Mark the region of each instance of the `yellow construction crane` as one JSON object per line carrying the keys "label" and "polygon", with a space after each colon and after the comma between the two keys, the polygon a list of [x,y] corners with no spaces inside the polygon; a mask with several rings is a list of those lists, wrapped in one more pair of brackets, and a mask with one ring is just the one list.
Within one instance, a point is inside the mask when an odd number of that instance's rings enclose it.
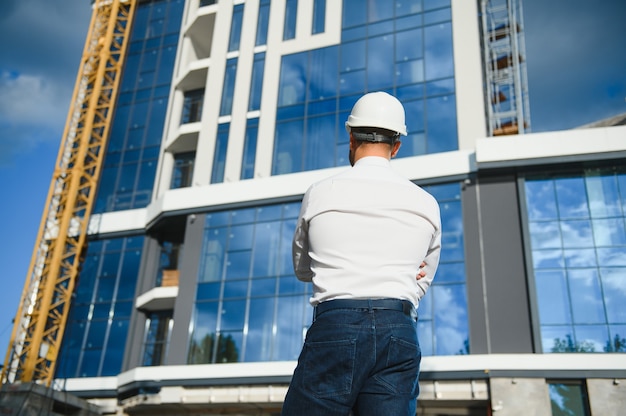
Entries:
{"label": "yellow construction crane", "polygon": [[107,141],[124,58],[129,40],[136,0],[96,0],[93,5],[92,17],[62,140],[27,277],[15,320],[2,374],[2,383],[34,382],[50,386],[54,373],[80,263],[86,250],[87,230]]}

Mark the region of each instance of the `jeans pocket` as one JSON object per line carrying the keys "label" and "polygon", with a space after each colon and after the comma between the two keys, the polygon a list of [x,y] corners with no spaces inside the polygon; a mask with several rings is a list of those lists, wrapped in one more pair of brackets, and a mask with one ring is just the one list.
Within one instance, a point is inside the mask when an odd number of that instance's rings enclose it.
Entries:
{"label": "jeans pocket", "polygon": [[343,340],[306,342],[304,346],[304,361],[303,365],[304,373],[302,380],[304,384],[303,388],[311,392],[317,397],[330,397],[350,394],[352,387],[353,376],[355,361],[356,339],[347,339]]}
{"label": "jeans pocket", "polygon": [[421,352],[418,344],[398,337],[392,336],[389,345],[386,370],[378,377],[388,388],[393,394],[412,395],[416,395],[418,391],[418,381],[419,367],[421,359]]}

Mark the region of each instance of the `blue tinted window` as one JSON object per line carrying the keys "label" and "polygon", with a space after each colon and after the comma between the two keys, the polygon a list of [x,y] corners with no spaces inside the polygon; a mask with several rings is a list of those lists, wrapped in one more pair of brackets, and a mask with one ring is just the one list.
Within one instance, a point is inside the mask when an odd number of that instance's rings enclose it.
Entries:
{"label": "blue tinted window", "polygon": [[303,142],[297,138],[302,137],[304,121],[302,120],[282,122],[277,123],[275,129],[275,144],[272,171],[273,175],[283,174],[297,172],[302,170]]}
{"label": "blue tinted window", "polygon": [[[449,2],[437,2],[435,7],[429,6],[427,25],[423,15],[422,2],[394,2],[391,8],[388,1],[379,0],[364,2],[357,0],[344,0],[343,5],[342,41],[340,45],[283,56],[281,67],[275,137],[275,148],[272,171],[274,175],[347,164],[347,135],[343,126],[352,106],[363,93],[378,90],[387,91],[397,96],[405,105],[408,135],[402,138],[403,145],[397,157],[404,157],[458,150],[451,18]],[[329,113],[326,117],[312,120],[326,111],[334,113],[334,119]],[[323,131],[312,128],[311,123],[322,126]],[[291,141],[286,140],[286,134],[291,134]]]}
{"label": "blue tinted window", "polygon": [[[299,203],[293,203],[207,214],[197,295],[193,318],[194,326],[188,360],[189,363],[202,363],[291,360],[296,359],[303,342],[303,330],[310,324],[311,308],[307,306],[310,287],[298,282],[293,273],[291,265],[291,238],[294,232]],[[285,286],[278,283],[283,280],[291,283]]]}
{"label": "blue tinted window", "polygon": [[287,40],[295,38],[296,33],[296,29],[297,13],[298,0],[286,0],[285,9],[285,16],[283,34],[283,40]]}
{"label": "blue tinted window", "polygon": [[218,126],[218,130],[216,140],[211,178],[211,183],[222,183],[224,179],[225,166],[229,132],[230,128],[230,123],[223,123]]}
{"label": "blue tinted window", "polygon": [[201,120],[202,114],[202,105],[204,102],[204,88],[196,90],[190,91],[185,92],[185,99],[183,103],[183,113],[180,119],[180,124],[190,123],[194,123]]}
{"label": "blue tinted window", "polygon": [[452,20],[451,19],[451,12],[450,8],[445,8],[443,9],[437,10],[425,13],[424,14],[424,23],[425,25],[438,23]]}
{"label": "blue tinted window", "polygon": [[464,249],[464,237],[462,221],[461,190],[458,183],[423,187],[436,198],[440,206],[442,223],[442,249],[439,267],[431,288],[420,302],[418,311],[419,315],[418,332],[423,355],[452,355],[469,353],[469,330],[468,323]]}
{"label": "blue tinted window", "polygon": [[368,91],[383,90],[393,87],[394,79],[394,40],[392,36],[383,35],[369,39],[367,43],[367,61],[366,65],[367,71],[367,87]]}
{"label": "blue tinted window", "polygon": [[312,32],[313,34],[322,33],[325,31],[325,22],[326,4],[326,0],[314,0],[313,11],[313,15]]}
{"label": "blue tinted window", "polygon": [[361,25],[366,23],[367,15],[367,7],[364,7],[364,2],[361,0],[344,0],[343,7],[342,20],[343,18],[342,27],[347,28],[354,26]]}
{"label": "blue tinted window", "polygon": [[168,345],[171,325],[173,324],[172,319],[173,311],[169,310],[166,311],[152,312],[148,314],[147,318],[145,339],[143,348],[144,348],[142,363],[143,366],[155,366],[164,364]]}
{"label": "blue tinted window", "polygon": [[324,100],[336,97],[338,93],[338,85],[339,81],[337,71],[327,71],[327,68],[337,68],[338,62],[338,48],[332,47],[313,51],[309,54],[309,58],[307,72],[309,76],[308,80],[309,84],[308,89],[307,101]]}
{"label": "blue tinted window", "polygon": [[227,60],[225,73],[224,77],[224,81],[221,104],[220,109],[220,116],[226,115],[230,115],[232,111],[233,98],[236,78],[237,64],[237,58],[233,58],[228,60]]}
{"label": "blue tinted window", "polygon": [[270,4],[270,0],[261,0],[259,8],[259,11],[257,23],[257,30],[256,35],[255,46],[265,45],[267,42],[267,35],[269,22]]}
{"label": "blue tinted window", "polygon": [[241,179],[249,179],[254,177],[254,173],[256,152],[258,129],[258,117],[253,119],[249,119],[247,123],[246,130],[243,154],[241,177]]}
{"label": "blue tinted window", "polygon": [[167,42],[171,38],[177,40],[184,4],[181,0],[160,0],[149,2],[142,2],[138,5],[131,31],[129,52],[125,59],[125,63],[120,85],[121,94],[116,105],[115,117],[112,121],[105,161],[105,167],[102,171],[94,208],[95,213],[145,207],[149,203],[152,193],[154,175],[159,154],[151,149],[160,145],[165,114],[176,51],[176,42]]}
{"label": "blue tinted window", "polygon": [[[427,10],[431,10],[440,8],[445,7],[450,7],[451,0],[425,0],[424,3],[424,9]],[[421,1],[418,2],[421,3]]]}
{"label": "blue tinted window", "polygon": [[452,37],[451,23],[445,23],[431,26],[424,27],[425,57],[425,76],[427,80],[437,79],[454,76],[453,60]]}
{"label": "blue tinted window", "polygon": [[340,65],[340,72],[351,72],[359,70],[364,70],[366,66],[366,40],[358,40],[348,43],[344,43],[341,49]]}
{"label": "blue tinted window", "polygon": [[195,152],[185,152],[174,155],[174,166],[170,185],[170,189],[174,189],[192,186],[193,170],[195,159]]}
{"label": "blue tinted window", "polygon": [[[137,39],[146,37],[145,34],[149,17],[150,16],[151,8],[147,7],[138,7],[135,12],[135,17],[133,23],[133,33],[136,34]],[[137,42],[137,40],[133,38],[130,42]]]}
{"label": "blue tinted window", "polygon": [[444,96],[434,97],[426,99],[426,117],[427,153],[436,153],[455,150],[458,148],[458,143],[456,123],[456,105],[454,96],[446,95]]}
{"label": "blue tinted window", "polygon": [[[402,16],[418,13],[422,11],[422,0],[405,1],[401,0],[396,0],[395,3],[396,10],[395,12],[397,17]],[[433,1],[428,0],[429,3]]]}
{"label": "blue tinted window", "polygon": [[368,6],[368,22],[374,22],[392,18],[394,13],[394,7],[389,7],[393,5],[391,5],[389,0],[370,0]]}
{"label": "blue tinted window", "polygon": [[626,191],[626,175],[621,168],[601,170],[586,170],[577,175],[547,176],[539,175],[527,178],[525,185],[526,206],[528,214],[528,225],[542,346],[543,352],[626,352],[626,313],[622,306],[626,301],[626,216],[622,202]]}
{"label": "blue tinted window", "polygon": [[59,364],[56,370],[56,376],[61,378],[110,376],[118,374],[121,370],[132,302],[135,297],[135,290],[143,241],[143,237],[128,237],[90,242],[77,285],[75,289],[76,296],[72,304],[59,357]]}
{"label": "blue tinted window", "polygon": [[308,53],[304,52],[302,53],[294,54],[283,57],[281,68],[278,103],[279,107],[287,106],[305,102],[306,84],[306,79],[308,72]]}
{"label": "blue tinted window", "polygon": [[234,6],[231,27],[230,37],[228,51],[234,51],[239,50],[243,18],[244,4],[239,4]]}
{"label": "blue tinted window", "polygon": [[396,62],[401,62],[423,58],[424,54],[423,49],[423,31],[420,27],[415,29],[403,31],[396,34],[395,55]]}
{"label": "blue tinted window", "polygon": [[[166,12],[164,13],[164,17],[167,17],[166,22],[165,33],[169,34],[171,38],[177,39],[180,26],[180,22],[182,21],[184,5],[184,0],[170,0],[170,2]],[[168,44],[176,45],[177,41]]]}
{"label": "blue tinted window", "polygon": [[200,89],[196,90],[185,92],[184,96],[183,109],[181,120],[181,124],[191,123],[196,122],[201,120],[201,117],[204,99],[204,89]]}
{"label": "blue tinted window", "polygon": [[567,382],[549,382],[548,386],[551,404],[552,415],[557,416],[565,416],[569,415],[586,416],[590,415],[589,406],[587,399],[587,394],[582,382],[575,382],[569,381]]}
{"label": "blue tinted window", "polygon": [[264,75],[265,57],[265,53],[259,53],[255,55],[253,64],[252,75],[250,90],[250,95],[248,109],[250,111],[259,110],[261,105],[262,91],[262,87]]}
{"label": "blue tinted window", "polygon": [[[156,84],[161,87],[167,84],[169,84],[172,76],[175,58],[177,49],[176,46],[176,42],[175,44],[165,47],[159,49],[160,56],[161,54],[159,65],[157,69]],[[155,87],[155,92],[159,90]]]}
{"label": "blue tinted window", "polygon": [[336,119],[335,113],[327,115],[312,117],[312,116],[307,119],[305,158],[304,163],[304,170],[311,170],[335,166],[335,146],[328,145],[329,138],[335,137]]}
{"label": "blue tinted window", "polygon": [[217,344],[217,333],[216,333],[218,309],[219,303],[215,301],[213,302],[196,303],[192,320],[194,327],[190,342],[188,357],[188,364],[198,364],[211,363],[215,361],[214,355]]}

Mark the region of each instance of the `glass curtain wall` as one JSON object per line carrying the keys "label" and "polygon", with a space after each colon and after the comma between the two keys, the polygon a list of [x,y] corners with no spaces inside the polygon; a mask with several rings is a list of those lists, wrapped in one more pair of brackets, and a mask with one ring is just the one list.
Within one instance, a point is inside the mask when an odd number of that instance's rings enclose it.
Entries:
{"label": "glass curtain wall", "polygon": [[299,202],[263,207],[225,211],[207,214],[195,305],[192,321],[193,328],[188,358],[189,364],[210,363],[289,360],[296,360],[303,341],[304,331],[311,321],[311,309],[308,305],[308,299],[311,295],[309,286],[298,281],[293,273],[291,257],[291,241],[299,211]]}
{"label": "glass curtain wall", "polygon": [[[311,285],[298,281],[293,272],[291,253],[291,243],[300,206],[299,202],[253,208],[217,212],[206,215],[204,238],[192,324],[192,330],[188,360],[189,364],[233,362],[296,360],[312,317],[312,308],[309,303],[312,289]],[[451,355],[468,353],[468,327],[464,264],[462,216],[460,197],[460,185],[455,183],[425,187],[439,200],[442,209],[443,231],[443,249],[440,268],[433,285],[418,309],[420,317],[418,332],[423,355]]]}
{"label": "glass curtain wall", "polygon": [[402,157],[458,150],[453,59],[452,30],[450,1],[399,1],[377,0],[365,2],[358,0],[344,0],[343,5],[342,40],[340,45],[283,56],[281,67],[272,173],[276,175],[339,166],[348,164],[348,138],[344,124],[353,105],[363,93],[381,90],[395,94],[405,106],[409,135],[402,138],[402,146],[397,157]]}
{"label": "glass curtain wall", "polygon": [[138,236],[96,241],[90,241],[72,303],[59,358],[59,365],[55,372],[58,378],[116,376],[121,370],[130,317],[134,307],[135,291],[144,237]]}
{"label": "glass curtain wall", "polygon": [[442,250],[440,260],[440,264],[431,287],[420,303],[418,310],[418,334],[423,356],[438,355],[452,355],[469,354],[469,334],[467,304],[464,247],[464,237],[462,219],[461,186],[457,183],[443,185],[425,186],[424,188],[436,198],[440,205],[442,224]]}
{"label": "glass curtain wall", "polygon": [[598,169],[589,169],[576,174],[540,174],[527,177],[524,184],[526,208],[528,213],[528,226],[543,353],[573,352],[626,352],[626,253],[626,170],[622,167]]}
{"label": "glass curtain wall", "polygon": [[145,207],[150,202],[160,149],[163,125],[166,111],[184,4],[184,0],[155,0],[139,2],[132,25],[129,49],[125,58],[125,66],[108,144],[94,209],[97,213]]}

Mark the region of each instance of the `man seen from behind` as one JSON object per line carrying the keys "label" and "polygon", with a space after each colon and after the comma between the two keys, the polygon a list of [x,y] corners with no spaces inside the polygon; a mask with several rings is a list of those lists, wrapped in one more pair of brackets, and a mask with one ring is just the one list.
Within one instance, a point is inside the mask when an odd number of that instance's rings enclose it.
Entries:
{"label": "man seen from behind", "polygon": [[434,198],[423,189],[392,170],[390,161],[400,149],[400,135],[407,135],[404,107],[396,98],[384,92],[372,92],[364,95],[356,102],[346,123],[350,139],[350,157],[351,169],[312,185],[304,196],[293,242],[293,260],[297,279],[313,283],[313,322],[308,331],[283,407],[283,415],[292,416],[320,415],[327,416],[382,416],[415,415],[421,354],[417,337],[417,306],[431,284],[438,266],[441,247],[441,223],[439,206]]}

